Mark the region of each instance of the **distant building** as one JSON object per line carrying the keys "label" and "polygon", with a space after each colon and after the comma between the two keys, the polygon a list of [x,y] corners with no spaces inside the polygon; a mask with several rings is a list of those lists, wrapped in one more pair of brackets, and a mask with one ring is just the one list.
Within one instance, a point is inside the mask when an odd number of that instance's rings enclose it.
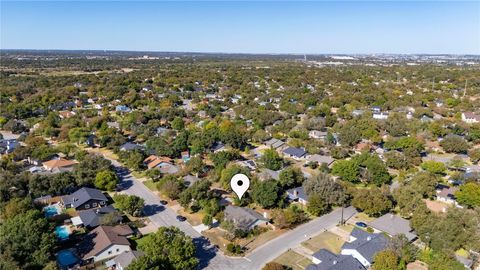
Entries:
{"label": "distant building", "polygon": [[57,172],[72,171],[74,167],[77,163],[76,161],[68,160],[60,158],[61,159],[53,159],[49,161],[41,163],[46,171],[53,172]]}
{"label": "distant building", "polygon": [[309,133],[309,138],[325,140],[327,136],[328,132],[315,130],[311,130]]}
{"label": "distant building", "polygon": [[472,112],[463,112],[461,116],[463,122],[471,124],[476,123],[480,123],[480,115],[476,114]]}
{"label": "distant building", "polygon": [[66,208],[73,208],[77,210],[86,210],[92,208],[96,208],[105,206],[107,204],[108,200],[104,194],[100,190],[91,188],[84,187],[69,195],[65,195],[61,197],[61,201],[62,205]]}
{"label": "distant building", "polygon": [[292,147],[288,147],[282,151],[285,156],[286,154],[286,156],[294,159],[299,160],[305,157],[307,153],[304,149],[300,148]]}
{"label": "distant building", "polygon": [[127,142],[120,146],[120,151],[128,151],[141,150],[143,149],[142,146],[138,145],[138,144],[130,142]]}
{"label": "distant building", "polygon": [[308,203],[308,196],[304,190],[303,186],[302,186],[294,188],[290,189],[289,189],[286,191],[288,199],[294,201],[298,201],[300,204],[305,205]]}
{"label": "distant building", "polygon": [[389,213],[380,217],[369,223],[371,227],[378,231],[384,232],[392,236],[401,235],[399,234],[404,234],[409,241],[414,241],[417,237],[413,230],[410,226],[409,221],[399,216]]}
{"label": "distant building", "polygon": [[284,146],[285,143],[283,141],[273,138],[269,140],[264,142],[264,145],[270,148],[277,149],[283,146]]}

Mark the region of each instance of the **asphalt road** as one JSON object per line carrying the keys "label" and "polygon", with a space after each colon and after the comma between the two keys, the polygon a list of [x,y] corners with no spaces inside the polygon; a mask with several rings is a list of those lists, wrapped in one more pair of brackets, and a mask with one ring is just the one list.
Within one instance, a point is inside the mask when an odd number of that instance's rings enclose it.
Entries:
{"label": "asphalt road", "polygon": [[[235,258],[227,257],[209,243],[208,239],[204,237],[199,233],[187,222],[181,222],[176,219],[176,213],[168,207],[161,205],[160,198],[144,185],[144,184],[133,177],[127,169],[121,166],[117,161],[109,159],[114,165],[121,180],[120,186],[126,194],[139,196],[145,200],[145,214],[157,227],[164,226],[174,226],[179,228],[188,235],[192,237],[197,249],[197,256],[200,261],[200,269],[225,270],[250,270],[261,269],[267,262],[271,261],[286,251],[297,246],[303,241],[335,226],[340,221],[341,215],[341,209],[338,209],[324,216],[317,218],[290,231],[276,238],[257,248],[245,257],[241,258]],[[356,213],[354,208],[350,207],[344,209],[344,217],[347,219]]]}

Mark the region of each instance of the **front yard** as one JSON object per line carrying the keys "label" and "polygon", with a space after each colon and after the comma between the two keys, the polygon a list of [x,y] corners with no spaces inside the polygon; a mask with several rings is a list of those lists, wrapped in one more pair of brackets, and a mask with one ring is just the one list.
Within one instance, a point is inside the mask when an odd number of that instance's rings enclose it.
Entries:
{"label": "front yard", "polygon": [[273,261],[286,266],[287,266],[294,270],[301,270],[305,269],[308,265],[312,263],[309,259],[291,250],[289,250],[278,257]]}
{"label": "front yard", "polygon": [[340,253],[341,247],[345,241],[340,236],[335,234],[331,232],[326,231],[306,241],[301,244],[303,247],[307,248],[313,252],[317,252],[319,250],[323,248],[328,250],[336,254]]}

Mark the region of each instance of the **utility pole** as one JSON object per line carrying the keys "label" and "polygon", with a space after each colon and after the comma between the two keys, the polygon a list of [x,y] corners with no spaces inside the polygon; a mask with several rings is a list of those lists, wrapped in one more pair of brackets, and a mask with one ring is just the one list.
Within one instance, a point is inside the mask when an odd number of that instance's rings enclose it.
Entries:
{"label": "utility pole", "polygon": [[468,79],[466,79],[464,93],[463,97],[465,97],[466,96],[467,88]]}

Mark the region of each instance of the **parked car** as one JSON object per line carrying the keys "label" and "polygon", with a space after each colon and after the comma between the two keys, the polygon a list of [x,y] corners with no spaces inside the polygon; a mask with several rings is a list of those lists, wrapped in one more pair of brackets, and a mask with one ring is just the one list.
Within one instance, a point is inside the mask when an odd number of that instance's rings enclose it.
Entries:
{"label": "parked car", "polygon": [[166,205],[169,203],[165,200],[161,200],[160,202],[162,205]]}
{"label": "parked car", "polygon": [[359,227],[364,228],[368,227],[366,223],[362,222],[356,222],[355,225]]}
{"label": "parked car", "polygon": [[177,215],[176,218],[177,220],[182,222],[186,220],[186,217],[179,215]]}

